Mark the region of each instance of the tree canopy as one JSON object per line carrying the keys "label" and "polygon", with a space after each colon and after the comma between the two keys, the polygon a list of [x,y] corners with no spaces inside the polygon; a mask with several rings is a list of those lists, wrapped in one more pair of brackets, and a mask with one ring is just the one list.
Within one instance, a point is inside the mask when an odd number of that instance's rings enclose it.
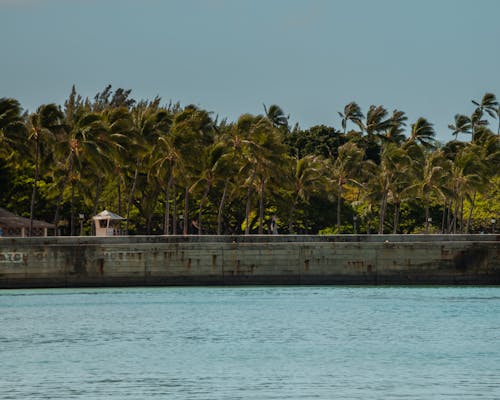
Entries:
{"label": "tree canopy", "polygon": [[126,216],[128,234],[271,234],[271,221],[277,224],[279,233],[409,233],[432,232],[452,233],[489,232],[494,228],[491,221],[499,219],[500,143],[499,104],[494,94],[486,93],[482,99],[470,101],[470,115],[456,114],[449,126],[454,139],[446,143],[437,142],[434,125],[423,116],[411,122],[403,110],[388,111],[383,105],[372,105],[364,112],[354,100],[339,111],[340,127],[318,125],[305,129],[289,126],[289,116],[278,104],[264,105],[262,115],[242,114],[236,121],[218,120],[213,113],[198,106],[175,103],[162,104],[162,99],[134,100],[131,90],[108,86],[91,98],[83,98],[73,87],[63,106],[51,103],[41,105],[32,113],[24,111],[16,99],[0,97],[0,206],[27,217],[54,222],[63,236],[81,234],[75,216],[85,215],[84,234],[91,234],[90,217],[105,208]]}

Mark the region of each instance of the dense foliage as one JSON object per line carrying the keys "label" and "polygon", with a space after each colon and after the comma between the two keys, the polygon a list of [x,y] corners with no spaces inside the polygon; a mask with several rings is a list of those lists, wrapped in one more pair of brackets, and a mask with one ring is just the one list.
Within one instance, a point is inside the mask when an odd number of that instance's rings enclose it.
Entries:
{"label": "dense foliage", "polygon": [[264,107],[262,115],[242,114],[236,122],[219,121],[209,112],[193,105],[162,104],[160,99],[138,102],[130,96],[130,90],[107,88],[91,99],[83,99],[73,88],[64,105],[43,104],[33,114],[23,113],[18,100],[0,98],[0,206],[27,217],[55,222],[62,234],[80,234],[80,221],[86,235],[91,233],[90,217],[105,208],[127,217],[126,230],[132,234],[212,234],[269,233],[271,221],[276,219],[280,233],[410,233],[429,232],[460,233],[492,231],[491,221],[500,215],[500,189],[500,109],[495,95],[488,93],[479,101],[472,101],[471,115],[457,115],[449,126],[455,139],[445,144],[436,142],[433,125],[423,117],[408,125],[405,112],[395,110],[391,113],[382,106],[371,106],[365,114],[354,101],[339,112],[342,127],[314,126],[309,129],[291,128],[287,117],[279,106]]}

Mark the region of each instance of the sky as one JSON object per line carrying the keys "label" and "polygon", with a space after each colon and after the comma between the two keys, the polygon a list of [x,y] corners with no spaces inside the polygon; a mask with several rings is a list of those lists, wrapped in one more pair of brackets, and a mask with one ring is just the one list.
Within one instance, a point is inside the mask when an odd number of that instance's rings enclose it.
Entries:
{"label": "sky", "polygon": [[289,115],[292,124],[298,123],[302,128],[323,124],[341,128],[339,113],[350,101],[356,101],[365,113],[371,104],[406,111],[409,125],[423,116],[433,123],[440,141],[452,140],[451,131],[447,128],[456,113],[472,114],[474,107],[470,100],[478,100],[488,91],[500,95],[500,1],[490,0],[156,0],[0,0],[0,97],[15,97],[26,110],[33,111],[41,104],[54,102],[63,105],[73,84],[83,97],[92,97],[110,83],[115,88],[131,89],[134,99],[153,99],[158,94],[166,105],[170,101],[197,105],[231,121],[244,113],[263,114],[263,105],[277,104]]}

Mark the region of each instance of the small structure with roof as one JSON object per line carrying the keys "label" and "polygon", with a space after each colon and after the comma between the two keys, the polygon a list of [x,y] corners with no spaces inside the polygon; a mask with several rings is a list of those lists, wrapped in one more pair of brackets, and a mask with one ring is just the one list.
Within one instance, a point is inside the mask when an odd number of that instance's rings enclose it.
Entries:
{"label": "small structure with roof", "polygon": [[92,218],[94,222],[95,226],[95,230],[96,236],[114,236],[122,234],[121,229],[121,222],[126,219],[108,210],[104,210]]}
{"label": "small structure with roof", "polygon": [[[52,235],[55,230],[55,225],[44,221],[36,220],[31,221],[27,218],[19,216],[3,208],[0,208],[0,236],[9,237],[43,236],[48,236],[49,230],[52,230]],[[32,221],[32,230],[30,234],[30,225]]]}

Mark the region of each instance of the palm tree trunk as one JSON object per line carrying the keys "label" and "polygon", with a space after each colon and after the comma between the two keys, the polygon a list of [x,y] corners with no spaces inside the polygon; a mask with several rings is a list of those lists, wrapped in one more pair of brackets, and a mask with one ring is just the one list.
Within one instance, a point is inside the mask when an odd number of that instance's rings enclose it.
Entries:
{"label": "palm tree trunk", "polygon": [[74,228],[74,204],[75,188],[75,184],[73,179],[72,178],[71,185],[71,191],[70,210],[70,236],[74,236],[75,233]]}
{"label": "palm tree trunk", "polygon": [[461,197],[460,204],[460,233],[464,233],[464,199],[465,198]]}
{"label": "palm tree trunk", "polygon": [[224,187],[222,197],[220,202],[218,210],[217,223],[217,235],[221,235],[222,221],[222,215],[225,199],[226,197],[228,184],[229,180],[227,178],[224,185]]}
{"label": "palm tree trunk", "polygon": [[290,209],[289,218],[289,234],[293,234],[294,232],[293,228],[294,220],[293,216],[297,202],[298,202],[298,200],[299,196],[298,191],[293,201],[292,202]]}
{"label": "palm tree trunk", "polygon": [[202,213],[204,205],[205,202],[209,192],[211,184],[207,182],[207,186],[203,194],[200,204],[198,216],[198,235],[201,235],[202,233]]}
{"label": "palm tree trunk", "polygon": [[121,195],[121,176],[119,173],[117,181],[117,191],[118,211],[118,215],[121,215],[121,202],[122,204]]}
{"label": "palm tree trunk", "polygon": [[[379,231],[379,234],[383,234],[384,228],[385,215],[387,204],[387,189],[384,188],[384,190],[382,194],[382,197],[380,209]],[[386,182],[384,186],[388,185],[387,184]]]}
{"label": "palm tree trunk", "polygon": [[474,191],[474,194],[472,199],[470,203],[470,208],[469,215],[468,215],[466,227],[465,234],[468,234],[470,229],[471,219],[472,219],[473,211],[475,205],[475,201],[477,193],[477,191]]}
{"label": "palm tree trunk", "polygon": [[96,215],[97,213],[98,205],[102,191],[102,185],[103,175],[99,173],[96,185],[96,189],[95,196],[93,203],[93,215]]}
{"label": "palm tree trunk", "polygon": [[429,211],[430,201],[429,196],[430,195],[426,194],[425,199],[425,233],[428,234],[429,228]]}
{"label": "palm tree trunk", "polygon": [[[96,186],[96,190],[95,197],[93,203],[93,212],[92,216],[94,216],[97,214],[98,206],[100,198],[102,191],[102,186],[103,174],[99,173],[97,182]],[[91,225],[91,234],[95,236],[95,227],[93,223]]]}
{"label": "palm tree trunk", "polygon": [[459,202],[457,201],[455,201],[454,209],[453,226],[453,234],[456,234],[457,232],[457,223],[459,207]]}
{"label": "palm tree trunk", "polygon": [[442,220],[441,229],[441,233],[444,234],[446,233],[445,229],[445,225],[447,212],[447,202],[445,199],[443,206]]}
{"label": "palm tree trunk", "polygon": [[28,236],[32,236],[33,231],[33,227],[34,211],[36,199],[37,188],[39,177],[39,145],[38,134],[35,141],[35,174],[33,186],[32,193],[30,208],[30,221],[29,232]]}
{"label": "palm tree trunk", "polygon": [[249,217],[251,202],[251,194],[252,190],[253,182],[255,178],[256,172],[254,171],[250,182],[247,191],[247,200],[246,204],[245,221],[245,235],[248,235],[250,230],[249,223]]}
{"label": "palm tree trunk", "polygon": [[263,234],[263,229],[264,209],[264,199],[265,179],[261,178],[260,186],[259,201],[259,223],[258,234]]}
{"label": "palm tree trunk", "polygon": [[170,220],[170,190],[173,180],[173,174],[171,170],[165,193],[165,202],[164,223],[164,234],[167,235],[169,234],[170,228],[169,224]]}
{"label": "palm tree trunk", "polygon": [[61,189],[59,196],[57,201],[55,214],[54,219],[55,231],[56,237],[59,233],[58,232],[58,225],[60,217],[60,207],[63,199],[64,193],[70,173],[72,172],[73,164],[73,152],[71,151],[68,157],[69,158],[68,165],[68,169],[67,169],[65,177],[62,182]]}
{"label": "palm tree trunk", "polygon": [[337,234],[340,234],[341,232],[341,213],[342,195],[342,188],[343,188],[339,177],[338,190],[337,209]]}
{"label": "palm tree trunk", "polygon": [[173,188],[173,214],[172,223],[173,227],[172,231],[173,235],[176,235],[177,233],[177,189],[174,183]]}
{"label": "palm tree trunk", "polygon": [[184,214],[183,221],[184,219],[183,230],[183,235],[187,235],[188,234],[189,220],[189,214],[188,216],[189,210],[189,185],[186,185],[185,189],[184,208]]}
{"label": "palm tree trunk", "polygon": [[129,194],[126,217],[126,232],[128,235],[129,222],[129,218],[135,192],[137,183],[139,168],[139,166],[140,162],[138,158],[136,161],[136,165],[132,187]]}
{"label": "palm tree trunk", "polygon": [[394,219],[393,230],[393,234],[397,234],[399,223],[399,217],[400,203],[398,202],[395,203],[394,214]]}

